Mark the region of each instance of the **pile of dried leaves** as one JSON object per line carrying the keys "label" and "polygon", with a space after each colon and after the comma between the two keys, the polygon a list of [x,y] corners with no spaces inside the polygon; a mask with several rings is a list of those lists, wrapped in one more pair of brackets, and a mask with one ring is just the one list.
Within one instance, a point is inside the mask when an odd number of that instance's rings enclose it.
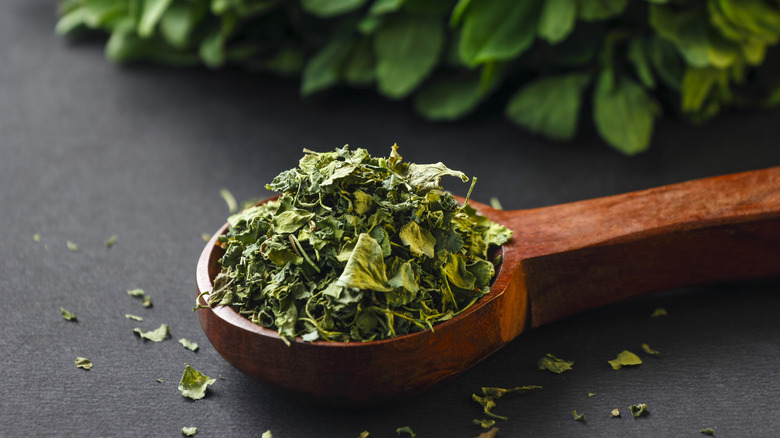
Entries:
{"label": "pile of dried leaves", "polygon": [[461,206],[453,196],[441,190],[439,183],[442,176],[452,176],[469,181],[462,172],[451,170],[441,163],[422,165],[405,163],[394,145],[389,158],[371,157],[365,149],[350,150],[346,146],[333,152],[319,153],[306,150],[298,168],[282,172],[266,188],[282,193],[277,199],[247,209],[230,217],[228,232],[217,241],[226,252],[220,260],[223,270],[216,278],[209,305],[229,305],[260,326],[276,329],[286,342],[300,335],[304,340],[365,341],[389,338],[427,329],[458,314],[488,292],[497,261],[488,260],[489,248],[506,243],[512,231],[478,214],[467,202]]}

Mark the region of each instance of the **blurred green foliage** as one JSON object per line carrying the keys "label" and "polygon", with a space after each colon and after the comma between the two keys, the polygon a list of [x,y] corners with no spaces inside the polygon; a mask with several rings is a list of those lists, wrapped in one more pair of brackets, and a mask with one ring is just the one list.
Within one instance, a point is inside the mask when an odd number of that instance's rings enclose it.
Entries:
{"label": "blurred green foliage", "polygon": [[506,105],[506,118],[532,132],[557,141],[573,140],[582,124],[583,106],[589,107],[596,130],[608,145],[628,155],[642,152],[650,146],[654,123],[662,113],[696,123],[705,122],[727,107],[773,107],[780,103],[780,64],[767,60],[767,52],[780,39],[780,0],[335,0],[61,0],[57,34],[71,34],[87,28],[109,33],[105,56],[117,63],[144,61],[180,66],[202,64],[213,69],[232,63],[253,70],[300,77],[303,97],[337,86],[372,87],[388,99],[412,99],[416,112],[431,120],[457,120],[469,114],[499,89],[514,92]]}

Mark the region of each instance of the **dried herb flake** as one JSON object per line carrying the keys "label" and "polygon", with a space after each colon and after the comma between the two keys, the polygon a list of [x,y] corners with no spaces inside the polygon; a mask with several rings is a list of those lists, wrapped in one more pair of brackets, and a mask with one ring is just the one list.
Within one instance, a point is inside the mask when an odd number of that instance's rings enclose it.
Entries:
{"label": "dried herb flake", "polygon": [[151,331],[144,332],[142,329],[138,328],[133,329],[133,332],[139,335],[142,339],[151,341],[156,342],[162,342],[170,336],[170,330],[168,324],[162,324],[158,329]]}
{"label": "dried herb flake", "polygon": [[641,359],[635,354],[629,351],[625,350],[619,354],[615,359],[608,361],[614,370],[618,370],[625,366],[634,366],[639,365],[643,363]]}
{"label": "dried herb flake", "polygon": [[610,415],[612,419],[613,418],[616,418],[621,416],[619,409],[616,408],[612,410]]}
{"label": "dried herb flake", "polygon": [[715,430],[712,428],[705,428],[700,430],[700,433],[707,435],[714,436],[715,434]]}
{"label": "dried herb flake", "polygon": [[583,423],[586,423],[587,421],[586,416],[583,414],[577,412],[577,410],[574,410],[573,413],[573,417],[575,421],[579,421]]}
{"label": "dried herb flake", "polygon": [[630,411],[633,417],[637,418],[649,412],[648,409],[647,404],[643,403],[642,404],[638,404],[629,406]]}
{"label": "dried herb flake", "polygon": [[416,437],[416,433],[408,426],[404,426],[396,429],[396,431],[397,435],[401,435],[402,433],[410,435],[412,437]]}
{"label": "dried herb flake", "polygon": [[143,317],[131,314],[125,314],[125,316],[128,320],[129,319],[137,321],[143,321]]}
{"label": "dried herb flake", "polygon": [[553,355],[548,353],[547,355],[539,359],[537,363],[538,370],[546,370],[555,373],[559,374],[572,369],[573,361],[567,361],[563,359],[558,358]]}
{"label": "dried herb flake", "polygon": [[181,433],[185,436],[194,436],[198,433],[198,428],[196,427],[184,427],[181,429]]}
{"label": "dried herb flake", "polygon": [[143,297],[145,294],[143,289],[137,288],[135,289],[129,289],[125,292],[129,295],[135,297]]}
{"label": "dried herb flake", "polygon": [[220,195],[224,200],[228,207],[230,213],[234,213],[238,210],[238,205],[236,200],[232,193],[228,189],[224,188],[220,190]]}
{"label": "dried herb flake", "polygon": [[213,384],[216,380],[205,375],[185,363],[185,368],[180,382],[178,388],[182,396],[197,400],[202,399],[205,395],[208,386]]}
{"label": "dried herb flake", "polygon": [[197,351],[199,347],[198,344],[193,341],[189,340],[185,338],[181,338],[180,340],[179,338],[179,343],[183,345],[186,348],[192,351]]}
{"label": "dried herb flake", "polygon": [[495,438],[500,428],[494,427],[493,428],[487,431],[482,433],[477,437],[475,438]]}
{"label": "dried herb flake", "polygon": [[667,316],[667,312],[666,309],[662,308],[658,308],[654,310],[654,311],[650,316],[654,318],[654,317]]}
{"label": "dried herb flake", "polygon": [[483,428],[484,429],[488,429],[494,426],[496,422],[494,419],[484,419],[480,420],[474,419],[473,424],[477,425]]}
{"label": "dried herb flake", "polygon": [[66,242],[67,247],[70,251],[74,252],[78,251],[79,247],[77,244],[69,240],[69,241]]}
{"label": "dried herb flake", "polygon": [[647,343],[642,343],[641,346],[642,350],[647,354],[656,356],[660,354],[660,352],[651,348]]}
{"label": "dried herb flake", "polygon": [[72,321],[76,322],[78,319],[76,315],[70,312],[63,307],[61,307],[61,312],[62,316],[65,320]]}
{"label": "dried herb flake", "polygon": [[82,357],[78,357],[75,359],[75,363],[76,367],[81,368],[88,370],[92,368],[93,364],[89,359]]}
{"label": "dried herb flake", "polygon": [[113,235],[110,237],[104,242],[106,247],[109,248],[110,248],[115,245],[118,241],[118,237],[117,235]]}

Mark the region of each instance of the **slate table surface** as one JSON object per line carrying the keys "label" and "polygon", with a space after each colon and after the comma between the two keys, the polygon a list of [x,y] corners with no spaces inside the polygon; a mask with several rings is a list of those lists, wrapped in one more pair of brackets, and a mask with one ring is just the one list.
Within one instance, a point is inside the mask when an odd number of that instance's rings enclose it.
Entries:
{"label": "slate table surface", "polygon": [[[198,437],[256,437],[270,428],[275,438],[320,437],[356,437],[365,429],[373,437],[394,437],[399,426],[410,426],[419,437],[476,437],[481,431],[471,420],[484,417],[470,395],[483,386],[541,385],[544,389],[500,399],[494,411],[510,418],[499,422],[499,436],[697,437],[708,426],[720,437],[777,436],[780,425],[778,404],[780,360],[780,279],[761,279],[654,293],[579,315],[526,333],[467,372],[405,402],[379,408],[340,410],[304,403],[245,377],[220,357],[207,341],[193,312],[196,261],[204,245],[201,234],[215,232],[229,215],[219,189],[228,188],[241,200],[268,195],[263,186],[279,172],[295,166],[303,148],[325,151],[347,144],[384,156],[396,141],[404,158],[419,163],[441,161],[480,179],[472,197],[483,202],[496,195],[507,209],[531,208],[625,192],[702,177],[780,165],[780,112],[731,112],[700,129],[665,119],[658,123],[650,152],[625,158],[602,144],[586,125],[581,139],[571,144],[550,144],[502,121],[499,102],[456,124],[433,124],[413,116],[408,102],[386,102],[369,91],[340,91],[300,101],[296,81],[237,71],[179,70],[148,66],[118,68],[103,59],[102,40],[68,41],[54,36],[55,2],[47,0],[7,0],[0,3],[0,364],[0,437],[54,436],[175,437],[185,425],[199,427]],[[181,396],[176,388],[186,362],[217,380],[204,399],[194,402]],[[558,375],[536,370],[536,360],[548,352],[575,362],[573,371]],[[644,365],[614,372],[606,362],[625,348],[640,353]],[[173,338],[161,343],[144,342],[132,333],[133,328],[151,329],[169,323]],[[142,287],[154,302],[148,309],[124,291]],[[639,419],[630,418],[628,405],[647,402],[651,414]],[[181,336],[196,341],[201,347],[195,354],[176,342]],[[74,366],[77,355],[91,359],[95,366],[87,372]],[[78,322],[66,322],[59,313],[62,306],[78,315]],[[641,355],[641,342],[661,351],[658,357]],[[463,195],[468,187],[450,180],[448,189]],[[574,409],[588,416],[586,425],[572,419]],[[659,306],[669,311],[667,317],[649,318]],[[116,234],[119,243],[108,249],[103,241]],[[126,312],[144,317],[141,323],[124,318]],[[608,417],[614,407],[624,412],[621,418]],[[66,241],[78,244],[78,252],[69,251]]]}

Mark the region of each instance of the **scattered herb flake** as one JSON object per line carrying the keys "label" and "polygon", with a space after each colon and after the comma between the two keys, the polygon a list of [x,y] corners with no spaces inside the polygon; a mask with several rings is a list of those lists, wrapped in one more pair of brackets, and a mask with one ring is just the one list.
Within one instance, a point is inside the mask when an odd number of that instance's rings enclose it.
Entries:
{"label": "scattered herb flake", "polygon": [[220,190],[220,194],[226,203],[228,207],[230,213],[235,213],[238,209],[238,205],[236,200],[232,193],[228,189],[224,188]]}
{"label": "scattered herb flake", "polygon": [[667,316],[667,313],[666,309],[662,308],[658,308],[654,310],[654,312],[649,316],[654,317]]}
{"label": "scattered herb flake", "polygon": [[371,157],[365,149],[349,150],[346,146],[333,152],[319,153],[305,150],[297,168],[280,173],[266,188],[282,193],[279,198],[244,210],[228,218],[228,234],[219,237],[218,244],[226,251],[219,261],[222,268],[209,295],[209,305],[229,305],[256,324],[277,330],[286,343],[299,336],[307,341],[322,340],[346,342],[386,339],[428,329],[464,310],[489,291],[490,282],[497,270],[487,257],[489,247],[499,246],[510,239],[512,231],[481,216],[469,205],[460,206],[454,196],[440,190],[441,177],[452,176],[467,182],[466,174],[448,168],[442,163],[420,165],[403,162],[395,145],[389,158]]}
{"label": "scattered herb flake", "polygon": [[623,352],[619,353],[615,360],[608,361],[614,370],[618,370],[625,366],[632,366],[639,365],[643,363],[641,359],[636,355],[630,351],[624,350]]}
{"label": "scattered herb flake", "polygon": [[110,248],[115,245],[118,241],[118,237],[117,235],[113,235],[110,237],[104,242],[106,247],[109,248]]}
{"label": "scattered herb flake", "polygon": [[573,417],[575,421],[579,421],[586,424],[587,420],[584,414],[578,413],[577,410],[574,410],[573,413]]}
{"label": "scattered herb flake", "polygon": [[135,297],[143,297],[145,294],[144,290],[139,288],[135,288],[137,289],[129,289],[126,291],[128,295]]}
{"label": "scattered herb flake", "polygon": [[76,367],[81,368],[88,370],[92,368],[93,364],[89,359],[82,357],[78,357],[75,359],[75,363]]}
{"label": "scattered herb flake", "polygon": [[207,387],[215,382],[216,380],[205,375],[185,363],[185,368],[180,382],[178,388],[182,396],[190,398],[194,400],[202,399],[205,396]]}
{"label": "scattered herb flake", "polygon": [[612,410],[610,415],[611,417],[612,418],[616,418],[621,416],[619,409],[616,408]]}
{"label": "scattered herb flake", "polygon": [[74,252],[78,251],[79,247],[77,244],[69,240],[66,244],[67,244],[67,248],[71,251]]}
{"label": "scattered herb flake", "polygon": [[38,235],[37,233],[33,235],[33,238],[34,242],[40,242],[41,238],[39,234]]}
{"label": "scattered herb flake", "polygon": [[638,404],[629,406],[630,411],[633,417],[637,418],[649,412],[648,409],[647,404],[643,403],[642,404]]}
{"label": "scattered herb flake", "polygon": [[642,343],[641,346],[642,350],[647,354],[656,356],[660,354],[660,352],[651,348],[647,343]]}
{"label": "scattered herb flake", "polygon": [[142,298],[142,306],[148,308],[152,307],[153,304],[152,303],[151,297],[152,296],[146,295]]}
{"label": "scattered herb flake", "polygon": [[181,429],[181,433],[185,436],[194,436],[198,433],[198,428],[196,427],[184,427]]}
{"label": "scattered herb flake", "polygon": [[484,429],[488,429],[494,426],[496,422],[494,419],[484,419],[480,420],[474,419],[473,424],[477,425],[483,428]]}
{"label": "scattered herb flake", "polygon": [[598,395],[595,393],[588,393],[588,397],[592,397]]}
{"label": "scattered herb flake", "polygon": [[78,319],[76,315],[70,312],[63,307],[61,307],[61,312],[62,316],[65,320],[72,321],[76,322]]}
{"label": "scattered herb flake", "polygon": [[159,379],[156,379],[158,383],[164,383],[165,380],[161,378],[157,378]]}
{"label": "scattered herb flake", "polygon": [[358,437],[359,438],[368,438],[370,434],[369,435],[369,431],[365,430],[363,431],[362,431]]}
{"label": "scattered herb flake", "polygon": [[125,316],[128,320],[129,319],[137,321],[143,321],[143,318],[139,316],[131,314],[125,314]]}
{"label": "scattered herb flake", "polygon": [[221,374],[219,374],[218,377],[221,380],[226,380],[226,378]]}
{"label": "scattered herb flake", "polygon": [[408,426],[403,426],[405,427],[400,427],[396,429],[396,431],[397,435],[401,435],[403,433],[410,435],[411,437],[415,437],[416,433]]}
{"label": "scattered herb flake", "polygon": [[193,341],[189,340],[185,338],[181,338],[180,340],[179,338],[179,343],[183,345],[186,348],[192,351],[197,351],[199,347],[198,344]]}
{"label": "scattered herb flake", "polygon": [[267,430],[262,434],[261,438],[273,438],[271,430]]}
{"label": "scattered herb flake", "polygon": [[170,336],[170,332],[168,324],[163,324],[157,329],[152,331],[144,332],[142,329],[138,328],[133,329],[133,332],[139,335],[142,339],[151,341],[156,342],[161,342],[166,339]]}
{"label": "scattered herb flake", "polygon": [[498,210],[503,210],[503,207],[500,201],[497,197],[491,197],[489,201],[491,207]]}
{"label": "scattered herb flake", "polygon": [[700,430],[700,433],[707,435],[714,436],[715,434],[715,430],[712,428],[705,428]]}
{"label": "scattered herb flake", "polygon": [[477,438],[495,438],[500,428],[494,427],[493,428],[480,434]]}
{"label": "scattered herb flake", "polygon": [[558,358],[553,355],[549,353],[547,355],[539,359],[537,363],[538,370],[546,370],[551,372],[560,374],[565,371],[572,369],[573,361],[567,361],[563,359]]}
{"label": "scattered herb flake", "polygon": [[515,392],[522,393],[530,390],[543,388],[540,386],[530,385],[532,386],[525,386],[508,389],[493,387],[482,387],[482,396],[476,394],[472,394],[472,400],[480,404],[483,408],[483,413],[491,417],[502,420],[507,421],[508,417],[492,413],[492,408],[496,405],[495,400],[506,394]]}
{"label": "scattered herb flake", "polygon": [[210,240],[212,236],[211,235],[206,233],[202,233],[201,236],[201,237],[204,242],[208,242]]}

